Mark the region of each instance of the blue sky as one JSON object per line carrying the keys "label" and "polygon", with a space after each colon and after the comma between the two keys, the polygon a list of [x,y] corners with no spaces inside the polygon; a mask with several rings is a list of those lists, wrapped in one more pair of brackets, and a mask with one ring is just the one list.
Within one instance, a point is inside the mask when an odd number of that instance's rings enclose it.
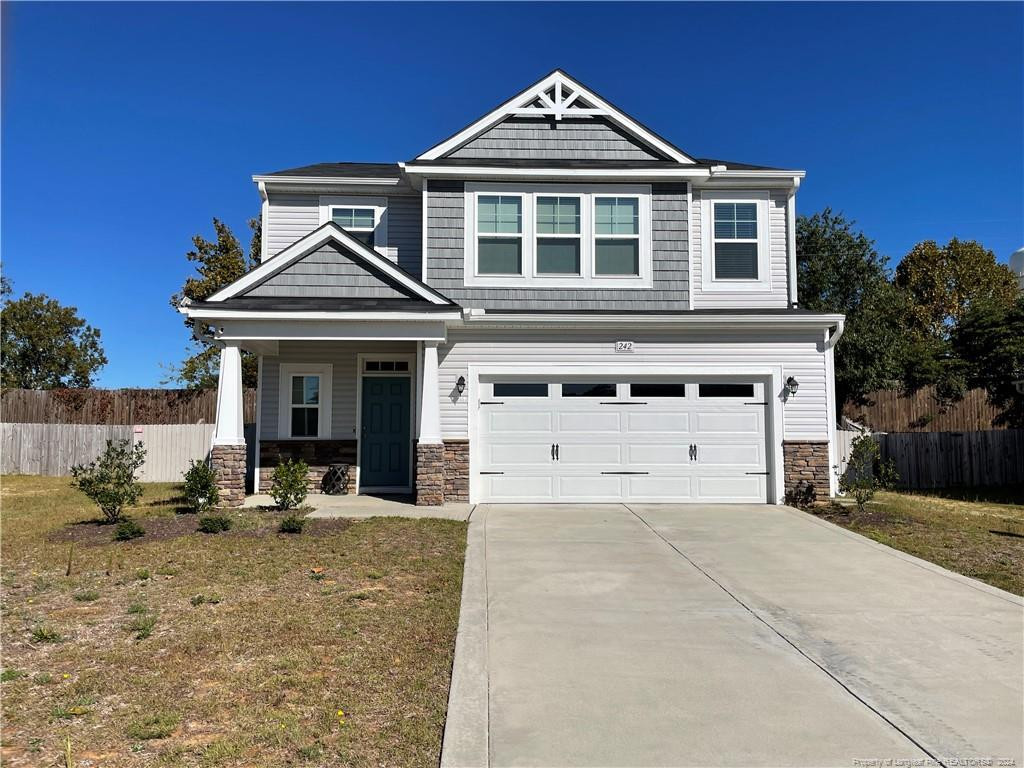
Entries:
{"label": "blue sky", "polygon": [[251,174],[324,161],[397,161],[411,158],[555,67],[561,67],[691,154],[808,170],[797,204],[803,214],[829,205],[852,216],[895,262],[919,239],[977,238],[1004,260],[1024,242],[1023,5],[1013,4],[485,4],[4,4],[3,13],[2,258],[16,291],[44,292],[78,308],[100,330],[110,362],[99,378],[101,386],[155,386],[163,376],[160,365],[180,360],[188,336],[166,300],[190,271],[184,256],[194,232],[211,233],[210,217],[219,216],[248,241],[245,221],[260,209]]}

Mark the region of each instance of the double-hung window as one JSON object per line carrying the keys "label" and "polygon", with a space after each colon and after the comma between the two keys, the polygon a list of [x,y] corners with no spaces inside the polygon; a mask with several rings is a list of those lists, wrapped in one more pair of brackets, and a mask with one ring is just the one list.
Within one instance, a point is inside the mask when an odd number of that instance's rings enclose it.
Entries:
{"label": "double-hung window", "polygon": [[717,202],[713,203],[714,213],[714,276],[716,280],[738,279],[743,280],[758,280],[758,217],[757,204],[753,202]]}
{"label": "double-hung window", "polygon": [[394,255],[388,250],[387,223],[387,198],[356,195],[339,196],[335,195],[324,195],[319,197],[319,225],[329,222],[335,223],[353,237],[368,247],[388,256]]}
{"label": "double-hung window", "polygon": [[581,268],[581,198],[577,196],[537,196],[536,201],[536,274],[571,275],[579,275]]}
{"label": "double-hung window", "polygon": [[332,366],[328,364],[289,364],[280,365],[278,437],[283,438],[306,439],[330,439],[331,430]]}
{"label": "double-hung window", "polygon": [[639,197],[595,197],[595,255],[594,266],[596,275],[633,276],[639,275],[640,260],[639,217]]}
{"label": "double-hung window", "polygon": [[374,247],[376,223],[375,209],[371,208],[331,206],[331,220],[370,248]]}
{"label": "double-hung window", "polygon": [[465,185],[465,280],[467,285],[500,287],[601,288],[643,289],[651,286],[651,190],[649,185],[603,184],[526,184],[483,182]]}
{"label": "double-hung window", "polygon": [[522,275],[523,243],[522,198],[518,196],[488,195],[480,195],[477,202],[477,236],[478,273],[484,275]]}
{"label": "double-hung window", "polygon": [[701,290],[715,292],[769,292],[771,288],[769,261],[769,226],[770,194],[762,190],[703,190],[700,210],[702,242],[700,272]]}

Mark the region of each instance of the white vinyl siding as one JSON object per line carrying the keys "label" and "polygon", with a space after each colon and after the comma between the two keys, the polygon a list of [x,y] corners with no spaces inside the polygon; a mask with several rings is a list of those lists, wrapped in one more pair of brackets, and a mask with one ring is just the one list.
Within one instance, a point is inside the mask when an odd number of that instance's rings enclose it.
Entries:
{"label": "white vinyl siding", "polygon": [[768,273],[765,288],[757,291],[741,290],[732,291],[724,290],[712,292],[702,290],[704,276],[704,237],[710,237],[713,221],[704,222],[703,190],[695,189],[692,194],[692,203],[690,209],[690,239],[691,247],[690,270],[690,288],[693,308],[768,308],[788,306],[788,265],[786,212],[788,196],[788,190],[771,190],[768,195],[767,212]]}
{"label": "white vinyl siding", "polygon": [[[829,440],[825,354],[817,349],[824,337],[822,332],[805,330],[779,331],[766,330],[724,331],[650,332],[579,330],[510,330],[488,331],[470,329],[450,331],[448,344],[439,348],[439,367],[442,434],[446,439],[468,438],[468,397],[462,397],[453,402],[448,396],[460,376],[468,376],[469,364],[509,364],[526,366],[617,365],[660,365],[782,366],[783,377],[794,376],[800,383],[800,391],[783,406],[783,438],[787,440]],[[633,354],[614,353],[614,341],[624,335],[635,341]]]}

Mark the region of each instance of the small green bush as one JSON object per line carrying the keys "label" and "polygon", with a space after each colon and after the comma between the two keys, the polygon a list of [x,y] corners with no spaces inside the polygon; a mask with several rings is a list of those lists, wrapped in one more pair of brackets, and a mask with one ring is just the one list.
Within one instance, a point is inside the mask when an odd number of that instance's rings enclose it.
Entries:
{"label": "small green bush", "polygon": [[135,480],[135,472],[144,464],[146,451],[142,443],[133,444],[126,439],[115,442],[108,440],[104,452],[94,461],[87,464],[75,465],[71,469],[73,479],[72,484],[99,506],[108,522],[119,522],[124,507],[134,505],[143,494],[143,486]]}
{"label": "small green bush", "polygon": [[198,530],[204,533],[215,534],[221,532],[230,530],[233,524],[232,519],[226,515],[212,514],[199,517],[198,524]]}
{"label": "small green bush", "polygon": [[187,505],[191,511],[197,514],[203,514],[215,508],[219,501],[219,492],[216,473],[211,466],[204,461],[197,461],[193,460],[184,476],[184,495]]}
{"label": "small green bush", "polygon": [[307,479],[309,468],[306,462],[289,460],[276,466],[273,473],[272,484],[270,493],[280,510],[289,510],[298,507],[305,499],[307,495]]}
{"label": "small green bush", "polygon": [[209,604],[214,605],[221,602],[220,596],[214,594],[206,595],[201,593],[190,598],[190,602],[193,607],[197,607],[204,604]]}
{"label": "small green bush", "polygon": [[151,635],[157,621],[157,617],[155,614],[145,613],[143,614],[137,614],[127,626],[126,629],[130,632],[134,633],[136,640],[142,640],[147,638]]}
{"label": "small green bush", "polygon": [[95,590],[87,590],[78,592],[73,595],[74,600],[78,602],[90,602],[98,600],[100,596],[99,592]]}
{"label": "small green bush", "polygon": [[130,739],[141,740],[165,739],[172,734],[179,723],[180,719],[176,714],[165,712],[150,713],[130,722],[126,729],[126,734]]}
{"label": "small green bush", "polygon": [[148,612],[148,608],[143,602],[136,601],[129,605],[126,611],[130,614],[144,614]]}
{"label": "small green bush", "polygon": [[48,626],[39,626],[33,629],[31,636],[33,641],[37,643],[60,643],[64,638],[60,633]]}
{"label": "small green bush", "polygon": [[305,517],[299,514],[289,514],[280,521],[279,528],[279,533],[298,534],[302,533],[306,521]]}
{"label": "small green bush", "polygon": [[840,490],[853,496],[859,511],[863,512],[866,503],[872,499],[876,491],[892,487],[899,478],[892,460],[882,461],[879,442],[869,435],[865,434],[854,439],[851,445],[848,467],[838,482]]}
{"label": "small green bush", "polygon": [[141,537],[145,534],[144,528],[137,522],[129,518],[125,518],[118,522],[113,537],[115,541],[126,541]]}
{"label": "small green bush", "polygon": [[26,675],[27,673],[21,670],[10,668],[5,668],[0,674],[0,682],[9,682],[20,678]]}
{"label": "small green bush", "polygon": [[33,676],[32,680],[34,684],[43,685],[47,685],[51,683],[53,679],[51,673],[47,672],[40,672]]}

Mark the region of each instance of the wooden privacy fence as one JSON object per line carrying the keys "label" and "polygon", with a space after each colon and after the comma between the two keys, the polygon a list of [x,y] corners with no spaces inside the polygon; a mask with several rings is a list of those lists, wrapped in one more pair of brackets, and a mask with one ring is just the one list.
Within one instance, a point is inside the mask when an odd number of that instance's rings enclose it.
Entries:
{"label": "wooden privacy fence", "polygon": [[[28,390],[22,389],[5,389],[2,393],[2,419],[3,423],[129,425],[142,424],[213,424],[216,417],[216,390],[160,389],[125,389],[117,390],[83,389]],[[246,389],[243,398],[244,419],[247,423],[255,421],[256,389]]]}
{"label": "wooden privacy fence", "polygon": [[[910,490],[936,489],[960,486],[973,487],[1024,484],[1024,430],[987,430],[970,432],[903,432],[875,433],[871,436],[879,442],[883,459],[893,459],[899,478],[898,487]],[[838,429],[836,444],[839,475],[845,472],[852,442],[860,433]]]}
{"label": "wooden privacy fence", "polygon": [[967,392],[962,400],[952,404],[943,411],[935,399],[934,387],[927,387],[905,398],[898,391],[884,390],[872,392],[867,397],[870,405],[847,404],[844,408],[843,415],[852,421],[865,426],[876,432],[962,432],[1001,429],[1004,425],[998,422],[1001,411],[988,401],[987,393],[981,389],[974,389]]}
{"label": "wooden privacy fence", "polygon": [[[147,450],[146,461],[137,477],[144,482],[180,482],[191,460],[205,460],[209,454],[215,426],[207,424],[121,426],[4,423],[0,428],[0,473],[57,476],[68,476],[72,465],[94,461],[104,449],[107,440],[131,439],[135,442],[143,442]],[[245,425],[245,435],[249,454],[247,464],[251,476],[254,465],[255,435],[254,425]]]}

